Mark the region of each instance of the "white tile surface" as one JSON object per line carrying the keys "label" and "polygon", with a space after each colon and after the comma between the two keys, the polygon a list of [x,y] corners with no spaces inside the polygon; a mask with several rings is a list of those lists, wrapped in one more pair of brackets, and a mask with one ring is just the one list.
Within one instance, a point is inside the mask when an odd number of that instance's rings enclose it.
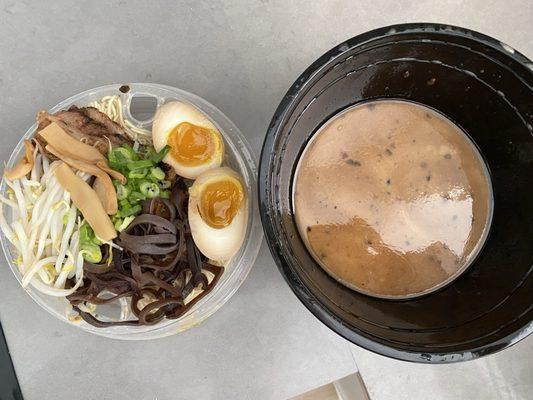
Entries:
{"label": "white tile surface", "polygon": [[504,351],[479,359],[464,363],[441,365],[434,365],[416,364],[393,360],[375,354],[355,346],[351,346],[352,352],[357,361],[360,372],[365,382],[372,400],[454,400],[473,399],[529,400],[533,399],[533,338],[529,337]]}
{"label": "white tile surface", "polygon": [[[239,126],[258,153],[268,124],[283,94],[303,69],[329,48],[350,37],[376,27],[401,22],[430,21],[460,25],[492,35],[533,57],[533,3],[529,0],[410,0],[306,1],[302,0],[166,1],[97,1],[89,2],[0,0],[0,117],[1,125],[0,158],[5,160],[21,135],[33,122],[36,112],[82,90],[108,83],[144,81],[164,83],[192,91],[214,103]],[[252,273],[233,299],[202,326],[177,336],[151,342],[124,343],[87,335],[48,316],[20,289],[4,262],[0,262],[0,316],[26,399],[160,399],[284,399],[355,371],[355,366],[347,342],[333,334],[305,310],[286,286],[264,246]],[[522,399],[531,394],[533,343],[531,338],[509,351],[481,361],[460,365],[433,367],[397,363],[355,349],[354,353],[375,399]]]}

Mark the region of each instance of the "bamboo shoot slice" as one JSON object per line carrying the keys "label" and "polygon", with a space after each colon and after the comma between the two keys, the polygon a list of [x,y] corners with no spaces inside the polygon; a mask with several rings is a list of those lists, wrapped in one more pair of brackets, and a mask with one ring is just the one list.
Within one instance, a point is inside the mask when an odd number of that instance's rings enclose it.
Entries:
{"label": "bamboo shoot slice", "polygon": [[67,156],[63,154],[54,147],[48,144],[45,149],[66,163],[70,166],[79,170],[90,174],[98,178],[94,183],[98,182],[99,188],[94,187],[95,190],[107,214],[111,215],[115,214],[118,210],[117,197],[115,188],[108,174],[96,166]]}
{"label": "bamboo shoot slice", "polygon": [[95,191],[84,181],[74,173],[68,165],[63,162],[54,171],[55,176],[62,188],[70,193],[72,201],[80,211],[97,236],[104,241],[109,241],[115,238],[117,234],[112,222],[106,212]]}
{"label": "bamboo shoot slice", "polygon": [[27,175],[33,169],[34,163],[34,151],[35,149],[33,145],[28,139],[24,140],[25,151],[25,155],[19,161],[15,167],[11,168],[4,168],[4,176],[8,179],[12,180],[21,178]]}
{"label": "bamboo shoot slice", "polygon": [[53,122],[37,133],[45,139],[47,143],[51,145],[61,153],[74,159],[79,159],[91,164],[95,164],[100,161],[107,163],[105,156],[92,146],[81,142],[77,140],[70,135],[63,129],[57,123]]}
{"label": "bamboo shoot slice", "polygon": [[[116,194],[115,189],[108,175],[104,173],[104,176],[97,176],[92,186],[99,198],[103,205],[105,210],[108,215],[112,215],[116,214],[118,210],[118,206]],[[113,195],[111,197],[110,193],[109,184],[112,188]]]}

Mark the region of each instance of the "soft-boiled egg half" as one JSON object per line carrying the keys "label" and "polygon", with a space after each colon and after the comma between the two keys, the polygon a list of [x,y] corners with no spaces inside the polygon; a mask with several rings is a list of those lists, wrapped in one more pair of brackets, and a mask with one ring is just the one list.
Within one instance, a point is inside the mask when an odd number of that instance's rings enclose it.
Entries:
{"label": "soft-boiled egg half", "polygon": [[227,167],[219,167],[205,172],[198,177],[189,189],[189,198],[188,213],[190,229],[195,243],[199,249],[207,258],[223,264],[230,260],[233,255],[240,249],[246,233],[248,213],[247,200],[247,195],[239,174]]}
{"label": "soft-boiled egg half", "polygon": [[203,172],[221,165],[224,155],[224,144],[221,134],[215,126],[202,112],[192,105],[179,101],[173,101],[165,104],[157,110],[153,123],[152,134],[154,148],[159,151],[168,145],[170,149],[163,161],[173,167],[177,174],[186,178],[195,179]]}

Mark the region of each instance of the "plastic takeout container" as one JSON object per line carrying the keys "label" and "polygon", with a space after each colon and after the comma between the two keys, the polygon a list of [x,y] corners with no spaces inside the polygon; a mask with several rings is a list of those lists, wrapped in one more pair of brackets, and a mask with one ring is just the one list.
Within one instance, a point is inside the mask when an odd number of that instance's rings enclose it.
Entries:
{"label": "plastic takeout container", "polygon": [[[51,109],[51,113],[68,108],[73,105],[85,106],[106,96],[117,95],[121,97],[124,117],[138,127],[150,129],[156,105],[158,107],[171,100],[179,100],[190,103],[205,113],[220,131],[224,138],[226,155],[225,164],[239,172],[247,189],[249,200],[249,217],[245,240],[241,248],[227,266],[219,281],[213,290],[192,307],[190,311],[177,320],[163,320],[155,325],[139,326],[118,326],[103,328],[98,328],[84,322],[69,322],[66,313],[71,308],[67,299],[48,296],[35,290],[29,285],[25,290],[41,307],[59,319],[88,332],[112,338],[129,340],[150,339],[167,336],[186,330],[199,324],[220,308],[236,291],[247,276],[257,256],[263,235],[258,213],[256,182],[257,171],[255,158],[249,145],[237,127],[217,108],[205,100],[195,95],[173,87],[149,83],[134,83],[126,85],[119,84],[103,86],[80,93],[61,102]],[[23,277],[13,261],[18,255],[3,233],[0,233],[0,241],[9,266],[20,284]],[[23,153],[23,140],[32,137],[38,127],[35,123],[19,141],[6,166],[11,167],[19,160]],[[98,308],[98,316],[103,319],[120,314],[120,305]],[[5,195],[6,184],[3,178],[0,187],[0,192]],[[7,222],[11,220],[9,209],[4,207]]]}

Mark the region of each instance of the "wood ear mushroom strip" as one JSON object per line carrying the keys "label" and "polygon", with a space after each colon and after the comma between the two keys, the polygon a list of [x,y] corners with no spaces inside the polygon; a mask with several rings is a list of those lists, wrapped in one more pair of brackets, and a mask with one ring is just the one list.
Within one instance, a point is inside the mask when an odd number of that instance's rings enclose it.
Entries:
{"label": "wood ear mushroom strip", "polygon": [[104,241],[109,241],[115,238],[117,234],[112,222],[106,212],[96,192],[84,181],[75,174],[68,165],[63,162],[54,170],[55,176],[62,188],[70,193],[72,201],[80,211],[97,236]]}
{"label": "wood ear mushroom strip", "polygon": [[34,151],[35,149],[31,141],[26,139],[24,142],[25,149],[25,153],[24,157],[20,160],[16,166],[12,168],[4,168],[4,176],[8,179],[12,180],[15,179],[19,179],[27,175],[32,169],[34,165]]}

